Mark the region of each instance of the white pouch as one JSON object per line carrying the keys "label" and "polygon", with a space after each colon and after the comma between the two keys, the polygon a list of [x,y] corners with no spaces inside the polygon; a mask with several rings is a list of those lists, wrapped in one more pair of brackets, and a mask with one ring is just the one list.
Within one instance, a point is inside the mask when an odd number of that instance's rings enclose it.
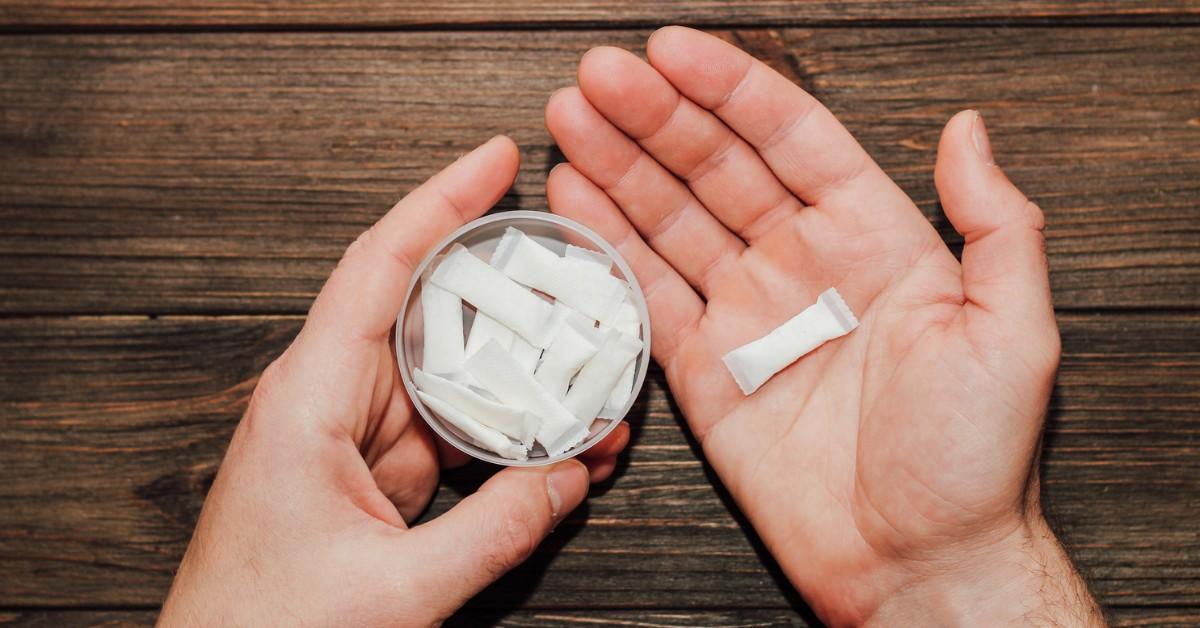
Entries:
{"label": "white pouch", "polygon": [[571,379],[579,370],[598,350],[598,346],[582,334],[575,325],[565,324],[559,330],[555,339],[545,351],[535,373],[535,379],[556,399],[562,400],[565,395]]}
{"label": "white pouch", "polygon": [[422,285],[421,294],[421,301],[423,324],[423,368],[432,373],[450,374],[461,371],[464,359],[463,330],[463,316],[461,300],[458,296],[426,280]]}
{"label": "white pouch", "polygon": [[463,385],[418,369],[413,371],[413,380],[419,390],[454,407],[474,420],[522,443],[527,449],[532,447],[539,422],[537,418],[524,410],[504,405],[488,399]]}
{"label": "white pouch", "polygon": [[491,260],[492,265],[502,270],[505,275],[520,283],[550,295],[559,301],[596,320],[608,322],[614,318],[625,293],[624,282],[611,275],[597,272],[594,263],[576,258],[560,257],[516,229],[509,227],[501,238]]}
{"label": "white pouch", "polygon": [[440,262],[430,277],[429,281],[455,294],[498,322],[520,335],[536,347],[545,348],[553,338],[548,324],[553,311],[551,304],[519,285],[503,273],[474,256],[460,244],[454,244],[450,252]]}
{"label": "white pouch", "polygon": [[477,311],[467,337],[464,355],[469,357],[490,340],[496,340],[501,346],[507,350],[511,349],[516,335],[509,329],[481,311]]}
{"label": "white pouch", "polygon": [[573,245],[567,243],[563,257],[578,259],[591,262],[597,266],[597,270],[605,274],[611,274],[613,263],[611,259],[604,253]]}
{"label": "white pouch", "polygon": [[528,455],[525,447],[511,441],[503,434],[474,420],[458,409],[429,394],[422,391],[417,391],[418,396],[424,404],[445,420],[463,432],[478,446],[493,452],[505,458],[517,460],[526,460]]}
{"label": "white pouch", "polygon": [[591,421],[581,422],[546,391],[531,375],[523,370],[513,357],[495,342],[491,340],[465,361],[465,368],[485,389],[505,404],[529,411],[541,420],[536,438],[551,456],[564,452],[580,442],[588,435]]}
{"label": "white pouch", "polygon": [[[636,368],[636,359],[625,367],[599,415],[603,418],[615,418],[624,408],[632,394]],[[612,327],[624,334],[637,338],[641,337],[641,320],[636,308],[627,296],[618,313]]]}
{"label": "white pouch", "polygon": [[610,329],[605,335],[605,341],[594,357],[585,364],[575,378],[563,401],[563,405],[576,417],[582,420],[590,420],[597,417],[625,368],[641,351],[643,343],[638,338]]}
{"label": "white pouch", "polygon": [[514,340],[509,350],[510,354],[520,367],[523,372],[530,374],[534,373],[542,354],[542,350],[534,346],[519,336],[514,336]]}
{"label": "white pouch", "polygon": [[603,344],[604,334],[602,330],[596,326],[597,322],[589,317],[556,301],[556,307],[560,309],[552,323],[557,337],[563,326],[569,326],[598,348]]}
{"label": "white pouch", "polygon": [[845,335],[858,326],[859,322],[834,287],[819,294],[818,301],[766,335],[727,353],[722,360],[744,394],[750,395],[775,374],[825,342]]}

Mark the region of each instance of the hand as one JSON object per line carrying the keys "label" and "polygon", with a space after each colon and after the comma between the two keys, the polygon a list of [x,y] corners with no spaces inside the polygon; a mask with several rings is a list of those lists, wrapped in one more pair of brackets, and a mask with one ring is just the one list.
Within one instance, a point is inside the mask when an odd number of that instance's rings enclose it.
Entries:
{"label": "hand", "polygon": [[[552,467],[502,470],[447,513],[423,525],[408,527],[426,507],[437,485],[439,467],[465,463],[465,454],[439,445],[416,414],[403,388],[389,340],[414,266],[445,234],[489,209],[512,184],[518,168],[518,151],[509,138],[497,137],[456,162],[410,194],[352,244],[315,301],[304,327],[292,345],[264,372],[205,503],[200,519],[160,618],[161,625],[432,625],[441,621],[482,588],[525,559],[558,522],[586,497],[589,472],[580,462],[566,461]],[[628,440],[628,428],[623,425],[585,454],[594,482],[608,477],[616,455]]]}
{"label": "hand", "polygon": [[[794,84],[735,47],[694,30],[674,27],[657,31],[647,43],[648,64],[622,49],[594,48],[580,62],[577,87],[559,91],[548,102],[545,123],[571,164],[554,169],[547,184],[552,211],[583,221],[619,247],[644,288],[651,309],[653,353],[705,454],[794,585],[827,623],[897,625],[959,623],[995,625],[1008,618],[1035,621],[1097,620],[1095,605],[1044,522],[1039,508],[1036,454],[1060,347],[1049,291],[1040,212],[995,166],[983,122],[975,111],[961,112],[947,124],[939,149],[935,180],[948,218],[966,242],[961,265],[913,203],[823,106]],[[800,359],[749,397],[743,395],[720,360],[726,352],[763,335],[810,304],[830,285],[838,289],[861,319],[860,328]]]}

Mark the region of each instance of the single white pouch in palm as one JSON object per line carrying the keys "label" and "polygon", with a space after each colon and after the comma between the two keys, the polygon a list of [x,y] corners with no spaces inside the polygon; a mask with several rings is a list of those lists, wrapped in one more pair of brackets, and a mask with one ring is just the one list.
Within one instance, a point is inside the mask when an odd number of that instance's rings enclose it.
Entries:
{"label": "single white pouch in palm", "polygon": [[506,229],[493,254],[491,264],[513,280],[549,295],[595,320],[610,322],[615,316],[625,293],[625,283],[611,274],[596,272],[596,263],[576,258],[561,257],[514,228]]}
{"label": "single white pouch in palm", "polygon": [[416,369],[413,373],[413,380],[419,390],[456,408],[467,416],[480,423],[518,441],[527,448],[531,448],[539,423],[538,419],[527,411],[502,404],[484,397],[465,385]]}
{"label": "single white pouch in palm", "polygon": [[502,403],[528,411],[542,420],[535,437],[551,456],[561,453],[579,443],[588,435],[592,417],[585,421],[580,421],[538,383],[530,373],[525,372],[513,357],[495,342],[491,340],[465,361],[465,370]]}
{"label": "single white pouch in palm", "polygon": [[595,355],[599,347],[581,332],[575,324],[563,324],[554,340],[544,353],[540,364],[535,373],[535,379],[555,398],[560,400],[564,398],[571,380],[584,364]]}
{"label": "single white pouch in palm", "polygon": [[461,299],[456,295],[426,280],[422,285],[421,301],[423,325],[423,367],[430,372],[442,374],[451,374],[461,371],[464,359],[463,328],[463,316]]}
{"label": "single white pouch in palm", "polygon": [[503,457],[516,460],[527,460],[526,446],[510,441],[508,437],[497,430],[488,427],[473,419],[457,408],[419,389],[417,395],[425,405],[465,434],[478,446],[493,452]]}
{"label": "single white pouch in palm", "polygon": [[553,331],[549,325],[553,310],[551,304],[517,283],[495,268],[474,256],[461,244],[454,244],[449,252],[440,262],[428,281],[458,296],[485,314],[521,336],[536,347],[545,348],[553,338]]}
{"label": "single white pouch in palm", "polygon": [[510,350],[513,344],[515,336],[514,332],[494,319],[480,311],[477,311],[467,337],[465,348],[465,357],[469,357],[490,340],[496,340],[505,350]]}
{"label": "single white pouch in palm", "polygon": [[614,329],[609,329],[604,336],[604,342],[596,354],[582,368],[572,383],[562,404],[577,418],[590,420],[597,417],[626,366],[632,362],[641,351],[643,344],[640,339],[622,333]]}
{"label": "single white pouch in palm", "polygon": [[819,295],[817,302],[764,336],[729,352],[723,358],[723,362],[744,394],[750,395],[774,375],[824,343],[847,334],[860,323],[835,288],[830,288]]}

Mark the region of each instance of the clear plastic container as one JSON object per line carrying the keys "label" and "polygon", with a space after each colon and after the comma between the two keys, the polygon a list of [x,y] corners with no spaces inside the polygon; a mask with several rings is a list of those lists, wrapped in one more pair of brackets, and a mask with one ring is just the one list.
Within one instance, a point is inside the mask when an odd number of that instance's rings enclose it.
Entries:
{"label": "clear plastic container", "polygon": [[[604,438],[627,415],[643,386],[650,358],[650,326],[648,310],[642,290],[628,265],[611,245],[590,229],[574,221],[550,213],[535,211],[508,211],[485,216],[461,227],[432,249],[416,268],[408,287],[396,330],[396,353],[400,372],[405,388],[417,411],[438,436],[474,458],[505,466],[537,466],[550,464],[576,456]],[[632,289],[633,300],[640,316],[643,350],[636,359],[633,392],[624,408],[612,419],[597,418],[592,423],[589,434],[580,444],[557,456],[548,456],[540,445],[536,445],[525,462],[507,459],[475,445],[459,430],[423,404],[417,395],[412,378],[412,371],[420,367],[423,357],[423,323],[420,299],[422,282],[432,272],[433,260],[447,252],[454,243],[461,244],[480,259],[489,260],[505,229],[514,227],[561,256],[568,243],[603,252],[614,262],[614,275],[627,281]],[[464,303],[465,325],[468,329],[475,312]]]}

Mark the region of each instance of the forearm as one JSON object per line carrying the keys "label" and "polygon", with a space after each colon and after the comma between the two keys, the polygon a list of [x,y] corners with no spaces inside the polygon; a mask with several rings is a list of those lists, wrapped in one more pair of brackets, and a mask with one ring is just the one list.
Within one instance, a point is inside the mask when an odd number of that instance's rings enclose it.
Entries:
{"label": "forearm", "polygon": [[992,551],[966,562],[951,572],[919,579],[898,590],[884,602],[865,624],[871,626],[924,625],[962,626],[967,625],[1105,626],[1103,615],[1083,581],[1043,518],[1038,516]]}

